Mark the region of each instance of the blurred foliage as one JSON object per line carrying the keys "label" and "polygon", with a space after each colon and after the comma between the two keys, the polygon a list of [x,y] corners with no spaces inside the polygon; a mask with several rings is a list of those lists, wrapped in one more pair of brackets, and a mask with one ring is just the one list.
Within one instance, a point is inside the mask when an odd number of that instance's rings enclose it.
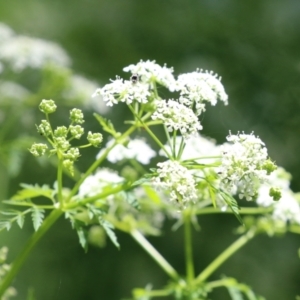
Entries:
{"label": "blurred foliage", "polygon": [[[248,133],[252,130],[264,140],[273,159],[293,174],[293,190],[300,191],[300,177],[298,153],[300,142],[298,130],[300,126],[299,110],[300,102],[300,67],[299,52],[300,48],[299,27],[300,2],[296,0],[281,1],[277,0],[244,1],[224,0],[167,0],[163,1],[79,0],[16,0],[0,2],[0,21],[9,25],[16,33],[58,42],[67,51],[73,60],[72,71],[105,84],[109,79],[122,74],[122,68],[141,59],[155,59],[161,64],[166,63],[179,72],[193,71],[197,68],[213,70],[223,77],[223,83],[229,96],[229,107],[218,106],[205,112],[202,122],[205,134],[223,142],[229,130],[243,130]],[[38,246],[14,283],[18,291],[17,299],[23,300],[32,286],[36,299],[118,299],[130,295],[131,288],[137,286],[145,287],[149,282],[158,287],[167,279],[137,245],[122,234],[118,233],[121,246],[120,253],[109,242],[105,249],[92,249],[85,255],[69,225],[61,220]],[[273,239],[258,237],[217,272],[216,278],[225,273],[251,285],[255,291],[269,299],[294,299],[299,292],[299,261],[296,250],[300,246],[296,236],[289,235],[283,238]],[[14,193],[20,182],[53,184],[53,169],[50,165],[42,168],[26,152],[27,147],[21,137],[25,134],[38,140],[35,128],[37,110],[35,106],[41,98],[53,97],[63,101],[58,90],[38,90],[42,86],[40,81],[32,86],[36,98],[26,110],[14,98],[7,109],[1,106],[1,111],[10,116],[12,112],[27,118],[26,123],[13,123],[0,147],[1,156],[0,176],[1,195]],[[199,271],[233,240],[231,232],[237,221],[229,216],[211,216],[199,219],[202,230],[194,245]],[[173,234],[170,230],[171,224],[166,224],[166,234],[161,238],[152,238],[153,242],[176,267],[183,270],[181,230]],[[1,245],[10,245],[9,259],[14,257],[34,229],[25,226],[27,231],[13,230],[7,234],[1,233]],[[45,83],[57,80],[56,88],[65,81],[53,75],[53,70],[46,69],[40,74]],[[125,112],[119,108],[109,115],[116,122]],[[86,161],[80,160],[80,167],[85,168],[97,153],[91,153]],[[212,294],[212,299],[229,299],[226,293]],[[10,161],[15,161],[23,155],[24,159],[23,165],[9,165]],[[22,79],[21,83],[37,79],[29,74]],[[8,152],[9,141],[16,144]],[[91,114],[90,126],[96,126]],[[59,118],[65,118],[66,114],[63,110]],[[8,174],[15,175],[9,179]]]}

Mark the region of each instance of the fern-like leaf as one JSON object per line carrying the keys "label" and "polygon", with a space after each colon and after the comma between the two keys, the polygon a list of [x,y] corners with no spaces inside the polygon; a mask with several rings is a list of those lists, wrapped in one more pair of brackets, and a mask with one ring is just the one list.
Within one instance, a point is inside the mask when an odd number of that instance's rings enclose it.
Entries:
{"label": "fern-like leaf", "polygon": [[33,226],[35,230],[36,231],[37,231],[41,225],[43,221],[44,217],[44,213],[46,211],[35,206],[31,208],[32,216]]}
{"label": "fern-like leaf", "polygon": [[24,201],[24,200],[36,197],[38,197],[42,196],[48,198],[52,200],[55,192],[54,190],[49,188],[49,186],[45,185],[42,186],[36,185],[21,184],[21,187],[24,188],[16,193],[12,198],[12,200],[19,201]]}

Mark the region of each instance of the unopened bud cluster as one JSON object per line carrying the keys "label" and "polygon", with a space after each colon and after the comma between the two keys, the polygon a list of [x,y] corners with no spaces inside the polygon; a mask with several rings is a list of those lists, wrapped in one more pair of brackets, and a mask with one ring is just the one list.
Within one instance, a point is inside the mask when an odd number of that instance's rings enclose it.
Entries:
{"label": "unopened bud cluster", "polygon": [[[57,106],[53,100],[47,100],[43,99],[39,106],[40,110],[46,115],[46,119],[42,120],[40,124],[37,127],[38,132],[45,137],[52,147],[49,151],[48,145],[43,143],[34,143],[29,150],[34,156],[39,157],[48,153],[49,155],[56,154],[62,161],[65,168],[72,174],[74,173],[74,163],[80,156],[79,147],[72,147],[70,142],[74,139],[80,139],[84,133],[84,128],[80,124],[84,123],[84,115],[80,109],[75,108],[70,111],[70,117],[71,123],[68,127],[64,126],[59,126],[53,129],[49,121],[48,114],[55,112]],[[88,132],[87,139],[89,143],[83,147],[90,146],[98,147],[102,141],[102,135],[99,133]]]}

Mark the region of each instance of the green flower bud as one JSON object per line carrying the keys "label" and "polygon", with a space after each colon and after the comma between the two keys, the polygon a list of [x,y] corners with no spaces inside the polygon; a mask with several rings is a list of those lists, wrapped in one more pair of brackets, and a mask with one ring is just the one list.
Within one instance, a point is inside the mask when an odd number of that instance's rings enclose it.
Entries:
{"label": "green flower bud", "polygon": [[278,168],[277,167],[275,163],[273,163],[269,158],[268,161],[267,159],[262,167],[262,169],[266,170],[268,175],[269,175],[274,171]]}
{"label": "green flower bud", "polygon": [[84,128],[79,125],[70,125],[70,132],[72,136],[76,139],[80,139],[84,132]]}
{"label": "green flower bud", "polygon": [[93,133],[90,131],[89,130],[87,138],[89,142],[89,143],[95,147],[99,146],[103,139],[103,138],[102,134],[98,133]]}
{"label": "green flower bud", "polygon": [[41,143],[34,143],[29,150],[35,157],[38,157],[43,156],[46,152],[48,148],[49,147],[45,144]]}
{"label": "green flower bud", "polygon": [[57,137],[67,137],[68,130],[67,129],[65,126],[59,126],[55,129],[54,134],[54,136]]}
{"label": "green flower bud", "polygon": [[5,246],[1,248],[0,251],[0,264],[4,263],[5,262],[7,257],[8,250],[9,249]]}
{"label": "green flower bud", "polygon": [[69,149],[70,148],[70,144],[65,137],[57,137],[56,136],[55,141],[57,148],[62,149],[60,150],[65,151]]}
{"label": "green flower bud", "polygon": [[269,196],[272,197],[274,201],[276,201],[280,200],[281,196],[281,191],[280,189],[276,187],[271,187],[273,188],[270,188],[269,192]]}
{"label": "green flower bud", "polygon": [[66,159],[64,160],[63,161],[63,165],[68,171],[73,177],[74,175],[74,161],[70,160],[71,159]]}
{"label": "green flower bud", "polygon": [[75,108],[70,111],[70,119],[72,123],[75,123],[80,124],[84,123],[84,116],[82,112],[82,110]]}
{"label": "green flower bud", "polygon": [[80,153],[78,148],[72,147],[74,148],[70,148],[64,155],[64,158],[67,159],[74,161],[78,159],[80,157]]}
{"label": "green flower bud", "polygon": [[88,241],[91,245],[102,248],[106,245],[106,235],[104,229],[98,225],[95,225],[91,227],[88,233]]}
{"label": "green flower bud", "polygon": [[43,99],[40,104],[39,107],[39,108],[42,112],[46,114],[50,114],[55,112],[57,107],[54,101],[53,100],[49,100]]}
{"label": "green flower bud", "polygon": [[36,126],[39,133],[44,136],[49,136],[51,133],[51,127],[50,123],[46,120],[42,120],[40,125]]}

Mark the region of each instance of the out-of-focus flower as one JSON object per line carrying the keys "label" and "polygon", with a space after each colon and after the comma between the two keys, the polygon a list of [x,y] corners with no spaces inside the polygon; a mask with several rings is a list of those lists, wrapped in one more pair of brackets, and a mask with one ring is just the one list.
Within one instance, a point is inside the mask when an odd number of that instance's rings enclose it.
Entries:
{"label": "out-of-focus flower", "polygon": [[[180,159],[181,161],[186,160],[191,160],[196,161],[203,164],[213,162],[214,160],[208,157],[212,157],[220,159],[221,157],[221,153],[220,146],[217,146],[215,140],[205,137],[199,134],[197,134],[190,137],[189,139],[185,140],[184,147]],[[176,137],[175,143],[176,144],[172,146],[176,148],[175,152],[178,153],[182,141],[182,137]],[[171,154],[171,148],[169,144],[164,146],[167,151]],[[160,155],[165,156],[164,151],[160,150],[159,153]]]}
{"label": "out-of-focus flower", "polygon": [[[155,152],[143,139],[137,138],[136,139],[130,140],[126,146],[119,144],[114,147],[109,153],[107,157],[107,160],[113,163],[115,163],[124,159],[135,159],[139,162],[143,164],[149,164],[151,159],[156,156]],[[99,158],[104,152],[108,148],[114,143],[114,140],[110,140],[106,145],[107,146],[98,153],[97,158]]]}
{"label": "out-of-focus flower", "polygon": [[104,187],[111,186],[112,184],[116,184],[124,182],[124,178],[120,177],[115,171],[105,168],[101,169],[100,169],[93,175],[88,176],[81,185],[78,194],[79,198],[90,197],[95,195],[101,193]]}
{"label": "out-of-focus flower", "polygon": [[10,81],[6,81],[0,80],[0,85],[1,105],[5,104],[14,105],[16,101],[20,102],[27,98],[30,94],[30,92],[24,87],[17,83]]}
{"label": "out-of-focus flower", "polygon": [[39,69],[46,65],[50,63],[57,64],[61,66],[70,66],[70,58],[66,53],[60,46],[55,43],[47,41],[40,39],[32,38],[24,36],[16,36],[11,38],[10,38],[4,43],[0,43],[0,61],[7,64],[11,67],[13,71],[17,72],[21,72],[23,69],[28,68]]}

